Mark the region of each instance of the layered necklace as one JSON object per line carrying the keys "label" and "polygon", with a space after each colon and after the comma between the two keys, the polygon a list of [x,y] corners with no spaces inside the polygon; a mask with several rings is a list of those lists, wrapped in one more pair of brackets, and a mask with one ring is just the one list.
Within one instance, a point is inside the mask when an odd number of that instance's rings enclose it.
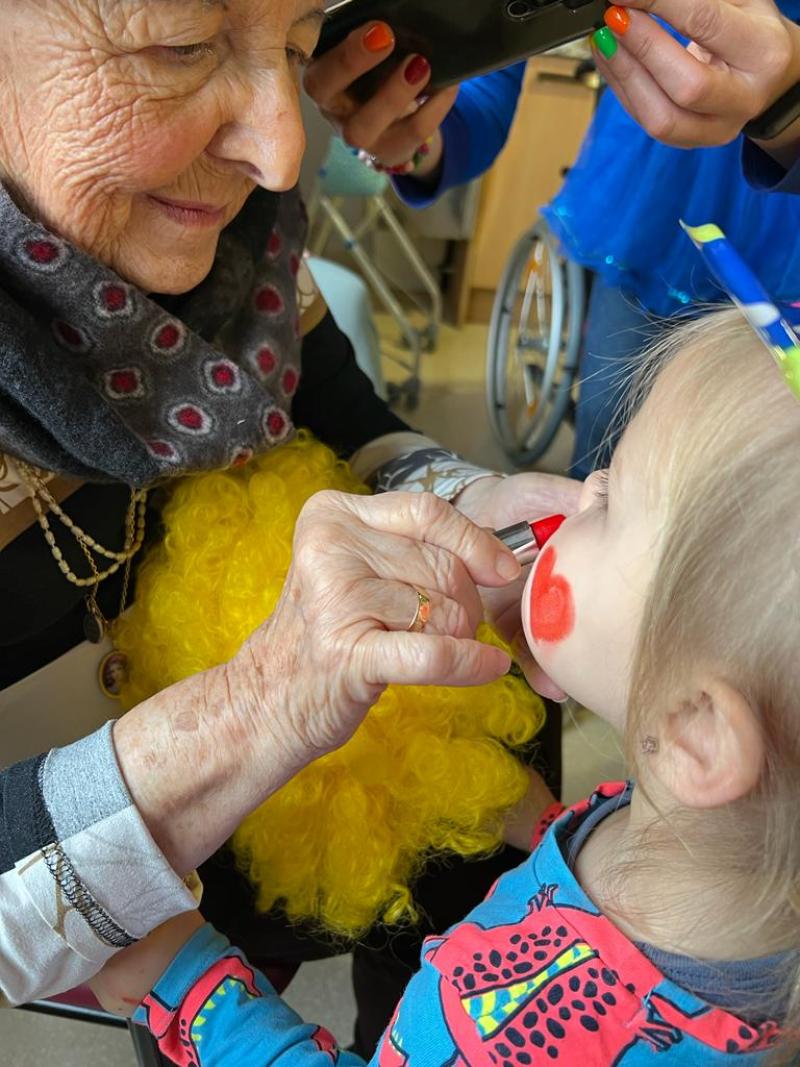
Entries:
{"label": "layered necklace", "polygon": [[[127,602],[132,561],[141,548],[144,540],[148,489],[130,489],[130,499],[125,518],[125,536],[122,548],[117,550],[107,548],[76,524],[64,510],[47,487],[47,473],[17,458],[15,464],[26,487],[39,525],[53,557],[65,579],[76,587],[87,590],[85,597],[86,614],[83,621],[83,631],[87,640],[96,645],[101,642],[111,626],[99,606],[97,596],[100,584],[124,568],[122,591],[118,616],[124,612]],[[56,517],[66,532],[76,542],[87,562],[88,574],[79,576],[71,567],[58,544],[49,519],[50,514]],[[123,655],[115,651],[105,657],[100,666],[100,685],[109,697],[117,697],[121,672],[125,667]],[[107,673],[114,684],[108,684]]]}

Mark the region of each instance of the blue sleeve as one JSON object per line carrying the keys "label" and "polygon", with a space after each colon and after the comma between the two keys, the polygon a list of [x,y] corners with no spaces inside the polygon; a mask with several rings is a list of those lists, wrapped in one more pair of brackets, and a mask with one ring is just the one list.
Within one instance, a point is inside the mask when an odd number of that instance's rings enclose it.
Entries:
{"label": "blue sleeve", "polygon": [[158,1041],[159,1049],[178,1065],[205,1067],[273,1067],[364,1067],[364,1061],[352,1053],[341,1051],[328,1030],[306,1023],[284,1003],[265,977],[249,965],[242,954],[208,923],[187,942],[132,1017],[135,1022],[146,1026]]}
{"label": "blue sleeve", "polygon": [[[434,1064],[467,1063],[459,1054],[465,1051],[456,1047],[449,1023],[445,1017],[440,996],[441,975],[427,958],[442,939],[434,938],[428,941],[423,951],[421,968],[411,979],[388,1027],[370,1067],[406,1067],[410,1064]],[[476,1041],[476,1047],[469,1050],[475,1055],[469,1059],[470,1063],[488,1063],[483,1050]]]}
{"label": "blue sleeve", "polygon": [[800,195],[800,158],[788,171],[755,143],[745,138],[743,143],[742,160],[744,175],[749,184],[757,190]]}
{"label": "blue sleeve", "polygon": [[450,188],[465,183],[482,174],[490,167],[505,145],[515,114],[526,67],[524,62],[502,70],[473,79],[462,85],[454,105],[441,127],[444,143],[443,161],[438,182],[432,187],[409,177],[395,179],[395,187],[399,194],[409,205],[419,208],[428,206]]}
{"label": "blue sleeve", "polygon": [[[775,160],[770,155],[746,137],[743,142],[742,161],[744,176],[749,185],[758,190],[768,192],[778,192],[796,195],[800,194],[800,159],[788,170]],[[778,0],[778,6],[785,17],[800,23],[800,0]]]}

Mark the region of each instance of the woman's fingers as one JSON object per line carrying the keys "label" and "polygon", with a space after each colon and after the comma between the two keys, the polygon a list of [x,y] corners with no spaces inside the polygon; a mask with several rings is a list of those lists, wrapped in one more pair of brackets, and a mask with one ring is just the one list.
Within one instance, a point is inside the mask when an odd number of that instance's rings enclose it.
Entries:
{"label": "woman's fingers", "polygon": [[[380,138],[390,126],[408,114],[410,106],[424,90],[430,78],[431,70],[429,63],[421,55],[413,55],[405,59],[377,90],[369,100],[351,114],[342,125],[342,135],[349,144],[373,153]],[[406,120],[413,123],[416,116]]]}
{"label": "woman's fingers", "polygon": [[[759,69],[759,59],[747,50],[737,50],[734,58],[731,49],[719,51],[700,41],[695,41],[696,48],[688,49],[670,35],[653,19],[635,11],[631,16],[629,28],[620,39],[620,58],[627,54],[638,62],[677,107],[702,116],[726,115],[739,120],[739,126],[765,107],[768,97],[768,88],[780,70],[777,65],[771,66],[771,73],[764,78],[760,96],[758,83],[751,74]],[[747,20],[740,29],[749,42],[753,40],[752,20]],[[617,78],[626,77],[623,64]],[[741,17],[733,7],[730,13]],[[778,39],[785,40],[781,32]],[[611,67],[618,66],[615,59]],[[777,64],[777,58],[770,63]]]}
{"label": "woman's fingers", "polygon": [[364,562],[379,579],[397,580],[425,591],[432,597],[446,597],[462,606],[467,622],[467,631],[473,636],[483,616],[482,602],[477,588],[464,565],[456,555],[438,546],[391,535],[381,535],[379,539],[365,530],[358,549]]}
{"label": "woman's fingers", "polygon": [[371,151],[383,164],[390,166],[405,162],[411,158],[420,145],[429,140],[437,131],[454,104],[458,91],[458,87],[451,87],[434,93],[420,106],[416,106],[409,115],[393,123],[375,143]]}
{"label": "woman's fingers", "polygon": [[458,557],[474,583],[491,587],[502,586],[518,577],[521,567],[512,552],[498,542],[491,532],[478,527],[448,503],[430,493],[409,493],[393,492],[370,497],[324,492],[311,499],[304,510],[305,521],[313,523],[316,510],[337,509],[341,512],[352,514],[353,518],[374,529],[437,546]]}
{"label": "woman's fingers", "polygon": [[375,687],[390,684],[423,685],[474,686],[486,684],[504,675],[510,667],[510,657],[501,650],[474,640],[445,636],[396,632],[381,632],[376,630],[364,635],[360,643],[363,670],[368,683]]}
{"label": "woman's fingers", "polygon": [[403,582],[371,579],[359,586],[358,593],[360,604],[373,620],[389,631],[406,632],[416,620],[421,608],[418,591],[428,598],[428,620],[422,632],[426,634],[449,635],[458,638],[474,637],[477,626],[475,619],[461,602],[442,593]]}
{"label": "woman's fingers", "polygon": [[394,47],[394,36],[389,26],[381,22],[373,22],[352,32],[345,40],[309,65],[304,74],[304,88],[320,109],[326,112],[335,112],[340,98],[358,78],[390,55]]}
{"label": "woman's fingers", "polygon": [[[726,112],[747,116],[753,104],[753,87],[726,62],[722,65],[703,61],[695,56],[653,19],[637,12],[632,15],[629,28],[620,41],[621,47],[620,58],[624,59],[626,52],[647,73],[677,107],[696,113],[711,115]],[[623,79],[626,75],[623,64],[618,77]],[[633,73],[637,65],[634,61],[630,68]]]}
{"label": "woman's fingers", "polygon": [[394,47],[394,37],[385,23],[373,23],[354,32],[339,45],[315,61],[307,68],[304,78],[304,88],[348,144],[369,152],[388,167],[407,162],[421,144],[429,139],[439,127],[455,101],[457,87],[430,94],[428,99],[423,95],[432,73],[428,62],[422,55],[412,55],[403,59],[366,102],[360,103],[349,91],[358,78],[390,55]]}
{"label": "woman's fingers", "polygon": [[617,6],[639,10],[662,19],[686,37],[696,42],[712,54],[741,69],[755,69],[766,61],[763,51],[764,36],[754,31],[756,20],[773,19],[780,16],[772,0],[751,0],[732,2],[728,0],[618,0]]}
{"label": "woman's fingers", "polygon": [[727,143],[739,132],[715,116],[695,113],[680,107],[672,100],[640,62],[621,48],[611,62],[595,56],[597,69],[607,81],[628,113],[656,140],[678,147],[689,147]]}
{"label": "woman's fingers", "polygon": [[[800,31],[782,15],[771,0],[622,0],[605,15],[621,47],[607,59],[598,56],[598,66],[630,113],[653,136],[672,145],[687,146],[724,144],[733,139],[750,118],[760,113],[797,81],[800,64]],[[692,42],[689,48],[684,48],[649,14],[662,18]]]}

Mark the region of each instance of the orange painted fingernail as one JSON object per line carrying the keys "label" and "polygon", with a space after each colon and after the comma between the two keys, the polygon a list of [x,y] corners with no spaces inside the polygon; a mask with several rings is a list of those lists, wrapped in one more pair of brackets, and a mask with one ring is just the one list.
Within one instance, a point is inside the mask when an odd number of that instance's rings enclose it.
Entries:
{"label": "orange painted fingernail", "polygon": [[380,52],[394,44],[394,36],[389,26],[384,23],[376,23],[363,35],[362,42],[367,51],[374,53]]}
{"label": "orange painted fingernail", "polygon": [[611,6],[606,11],[604,15],[604,20],[607,26],[619,36],[624,36],[628,31],[631,24],[631,20],[629,12],[624,8],[617,6]]}

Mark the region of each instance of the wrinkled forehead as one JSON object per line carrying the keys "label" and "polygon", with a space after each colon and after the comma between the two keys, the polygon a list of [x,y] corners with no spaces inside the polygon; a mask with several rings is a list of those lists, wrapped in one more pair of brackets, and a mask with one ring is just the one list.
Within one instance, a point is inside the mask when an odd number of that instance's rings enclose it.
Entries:
{"label": "wrinkled forehead", "polygon": [[236,24],[283,27],[307,19],[321,21],[324,6],[321,0],[70,0],[79,7],[95,7],[105,25],[119,30],[133,22],[157,22],[166,21],[183,29],[202,24],[212,17],[225,18]]}

